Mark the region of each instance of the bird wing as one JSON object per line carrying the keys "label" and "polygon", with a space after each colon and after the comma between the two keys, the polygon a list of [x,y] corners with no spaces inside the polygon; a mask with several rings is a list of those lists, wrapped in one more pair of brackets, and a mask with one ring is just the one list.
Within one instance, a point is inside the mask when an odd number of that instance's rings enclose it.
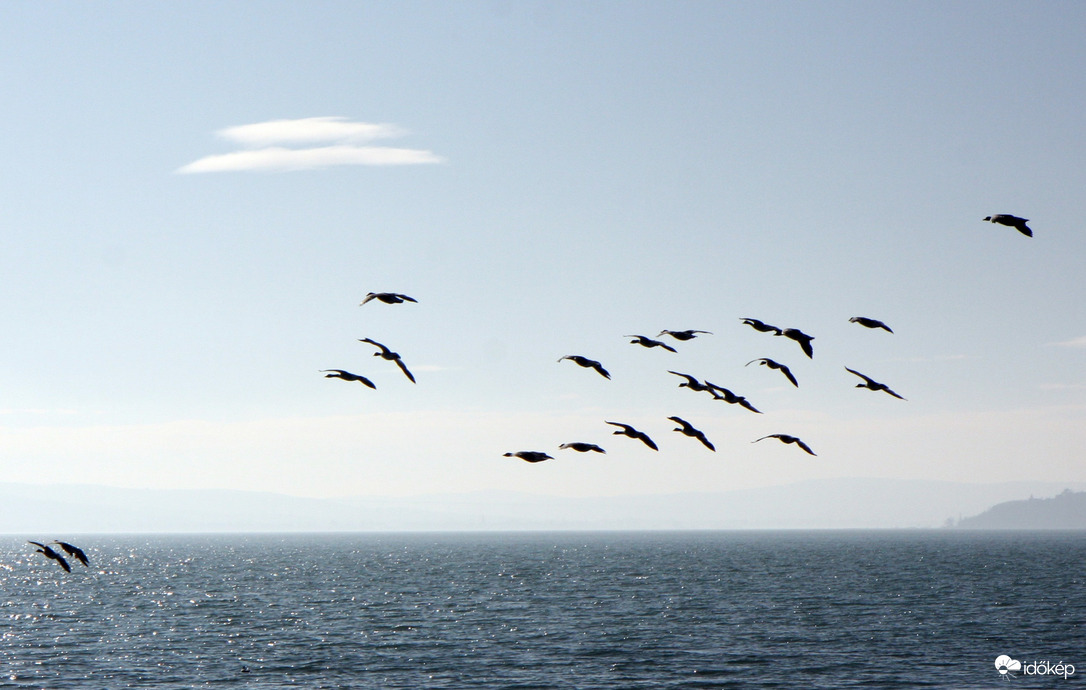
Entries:
{"label": "bird wing", "polygon": [[846,370],[856,375],[865,380],[868,384],[877,385],[875,381],[869,377],[861,373],[846,366]]}
{"label": "bird wing", "polygon": [[884,386],[883,390],[894,397],[903,400],[907,400],[889,388]]}
{"label": "bird wing", "polygon": [[704,433],[699,431],[697,437],[707,448],[714,452],[715,452],[715,447],[707,438]]}
{"label": "bird wing", "polygon": [[379,348],[382,352],[382,354],[389,354],[392,352],[386,346],[380,343],[369,338],[363,338],[358,340],[361,342],[365,342],[373,345]]}
{"label": "bird wing", "polygon": [[394,361],[412,383],[416,383],[415,378],[400,358],[396,358]]}
{"label": "bird wing", "polygon": [[798,388],[798,382],[787,366],[778,364],[779,369],[788,379],[794,386]]}
{"label": "bird wing", "polygon": [[29,544],[30,543],[39,547],[43,549],[47,548],[44,544],[34,541],[27,540]]}
{"label": "bird wing", "polygon": [[407,295],[398,293],[394,295],[402,300],[407,301],[414,303],[417,303],[417,300]]}
{"label": "bird wing", "polygon": [[637,437],[645,443],[649,447],[654,450],[659,450],[656,444],[648,435],[643,432],[637,432]]}
{"label": "bird wing", "polygon": [[635,431],[633,427],[627,424],[609,421],[606,421],[606,423],[612,425],[620,427],[625,431],[630,432]]}
{"label": "bird wing", "polygon": [[799,447],[812,456],[816,455],[811,449],[808,445],[801,440],[797,438],[794,441]]}
{"label": "bird wing", "polygon": [[601,375],[609,380],[611,378],[609,372],[598,362],[593,362],[591,366]]}
{"label": "bird wing", "polygon": [[361,306],[376,298],[378,294],[374,293],[369,293],[363,300],[360,304],[359,306]]}
{"label": "bird wing", "polygon": [[689,385],[696,385],[700,383],[696,378],[690,375],[670,370],[668,372],[686,379]]}

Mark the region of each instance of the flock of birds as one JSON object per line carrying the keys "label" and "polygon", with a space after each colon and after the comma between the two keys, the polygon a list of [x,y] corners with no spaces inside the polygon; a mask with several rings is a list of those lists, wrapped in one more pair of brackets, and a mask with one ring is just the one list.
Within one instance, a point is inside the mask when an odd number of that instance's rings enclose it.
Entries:
{"label": "flock of birds", "polygon": [[[713,399],[738,405],[753,413],[762,414],[749,400],[724,387],[679,371],[667,370],[684,380],[677,386],[694,391],[709,393]],[[653,337],[640,334],[627,334],[631,344],[650,349],[659,348],[673,353],[678,351],[673,345],[658,338],[667,336],[678,342],[686,342],[703,335],[712,335],[710,331],[692,329],[684,330],[665,330]],[[813,337],[797,328],[782,328],[746,316],[740,321],[757,331],[794,340],[808,358],[813,359]],[[709,450],[715,452],[716,448],[703,431],[681,417],[669,416],[669,420],[678,425],[672,430],[698,441]],[[659,446],[647,433],[623,422],[605,420],[607,424],[618,428],[611,433],[635,439],[656,452]],[[861,379],[856,387],[884,393],[901,400],[907,400],[888,386],[846,365],[845,370]],[[413,384],[416,380],[404,363],[400,355],[382,344],[369,338],[359,340],[379,348],[373,355],[395,363]],[[579,354],[569,354],[558,359],[559,363],[568,360],[581,367],[592,370],[609,381],[612,376],[601,362]],[[1027,219],[1007,214],[988,215],[982,220],[1014,228],[1032,238],[1032,231],[1027,225]],[[781,373],[793,387],[799,387],[798,380],[787,365],[767,357],[747,361],[746,366],[756,364]],[[387,292],[369,292],[359,306],[375,300],[387,304],[413,303],[418,301],[406,294]],[[751,443],[772,439],[797,447],[811,456],[817,455],[805,441],[791,434],[775,433],[755,439]],[[554,459],[547,451],[521,450],[504,453],[504,457],[516,458],[529,463],[536,463]],[[321,370],[327,377],[360,382],[373,390],[377,387],[369,378],[340,369]],[[559,444],[558,448],[584,453],[606,453],[605,449],[596,443],[577,441]],[[848,320],[866,328],[893,333],[893,329],[881,320],[864,316],[856,316]]]}
{"label": "flock of birds", "polygon": [[[684,379],[678,386],[692,391],[709,393],[713,399],[737,405],[753,413],[762,414],[749,400],[727,388],[682,372],[670,370],[667,372]],[[813,360],[813,337],[796,328],[781,328],[747,316],[740,321],[757,331],[787,338],[797,342],[805,355]],[[672,430],[698,441],[709,450],[715,452],[716,448],[703,431],[679,416],[669,416],[668,419],[678,425]],[[604,421],[617,428],[612,435],[622,435],[639,441],[652,450],[659,451],[658,444],[646,433],[625,422]],[[593,370],[610,381],[611,375],[600,362],[581,355],[572,354],[559,358],[559,362],[569,360],[584,368]],[[799,387],[799,383],[788,366],[769,358],[764,357],[751,360],[746,366],[756,363],[781,372],[794,387]],[[812,456],[817,455],[803,440],[790,434],[776,433],[755,439],[752,444],[768,439],[775,439],[785,444],[793,444]],[[629,343],[647,348],[661,348],[670,352],[678,352],[673,345],[641,334],[623,336],[632,339]],[[864,379],[856,386],[887,393],[900,399],[905,400],[886,385],[846,366],[846,370]],[[655,338],[667,336],[681,342],[689,341],[701,335],[713,335],[708,330],[670,330],[664,329]],[[504,453],[505,457],[518,458],[531,464],[555,458],[545,452],[532,450]],[[585,442],[562,443],[558,449],[570,449],[580,452],[607,452],[597,444]],[[881,329],[891,333],[892,329],[882,321],[868,317],[854,317],[849,321],[873,329]]]}
{"label": "flock of birds", "polygon": [[[752,413],[761,414],[747,399],[726,388],[682,372],[667,370],[671,374],[684,379],[678,386],[692,391],[709,393],[713,399],[739,405]],[[746,316],[741,322],[760,332],[782,337],[795,341],[807,357],[813,359],[813,337],[796,328],[780,328]],[[677,352],[672,345],[656,338],[667,336],[679,342],[685,342],[702,335],[712,335],[708,330],[668,330],[664,329],[654,338],[638,334],[624,336],[632,339],[630,343],[651,349],[656,348]],[[358,340],[378,348],[373,355],[395,364],[413,384],[416,380],[399,354],[372,338],[362,338]],[[681,417],[669,416],[669,420],[678,425],[672,430],[698,441],[707,449],[715,452],[716,448],[703,431]],[[657,452],[658,446],[646,433],[625,422],[605,421],[610,425],[618,428],[612,434],[630,437]],[[1027,237],[1034,236],[1026,219],[1007,214],[988,215],[982,220],[1014,228]],[[600,362],[578,354],[570,354],[558,359],[558,363],[568,360],[609,380],[612,376]],[[906,400],[886,385],[852,368],[844,367],[847,371],[863,380],[856,387],[887,394],[901,400]],[[405,294],[386,292],[369,292],[359,306],[375,300],[385,304],[417,303],[416,299]],[[797,389],[799,384],[788,366],[766,357],[748,361],[746,365],[756,364],[779,372]],[[320,370],[326,377],[361,383],[373,390],[377,385],[364,376],[341,369]],[[774,438],[784,444],[793,444],[811,456],[817,455],[801,438],[789,434],[775,433],[750,441],[754,443]],[[67,572],[72,572],[68,560],[49,545],[35,541],[27,541],[37,547],[36,552],[55,562]],[[504,453],[504,457],[512,457],[532,464],[555,458],[543,451],[522,450]],[[595,443],[577,441],[562,443],[557,447],[583,453],[606,453],[605,449]],[[82,549],[67,542],[53,541],[69,558],[73,558],[86,567],[90,562]],[[869,329],[878,329],[894,333],[886,323],[870,317],[858,316],[848,320]]]}

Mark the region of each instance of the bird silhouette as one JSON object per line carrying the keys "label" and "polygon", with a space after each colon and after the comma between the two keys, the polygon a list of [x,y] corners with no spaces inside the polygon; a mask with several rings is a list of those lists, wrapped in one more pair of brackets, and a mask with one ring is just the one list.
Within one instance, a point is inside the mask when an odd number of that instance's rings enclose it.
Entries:
{"label": "bird silhouette", "polygon": [[798,329],[792,328],[787,328],[773,335],[783,336],[793,340],[800,344],[803,351],[808,357],[813,359],[813,350],[811,341],[815,338],[804,333]]}
{"label": "bird silhouette", "polygon": [[849,319],[850,322],[859,324],[871,329],[878,329],[880,328],[889,332],[893,333],[892,329],[883,322],[872,318],[856,316]]}
{"label": "bird silhouette", "polygon": [[797,437],[785,434],[771,434],[755,440],[753,443],[769,438],[775,438],[786,444],[795,444],[812,456],[816,455],[810,448],[810,447]]}
{"label": "bird silhouette", "polygon": [[71,544],[62,541],[54,540],[52,543],[59,545],[64,552],[70,556],[76,558],[84,567],[89,566],[89,562],[85,553],[82,549]]}
{"label": "bird silhouette", "polygon": [[723,399],[712,387],[700,381],[696,378],[690,375],[670,370],[667,371],[670,373],[685,378],[686,382],[680,383],[678,387],[686,387],[694,391],[711,393],[716,399]]}
{"label": "bird silhouette", "polygon": [[518,458],[530,463],[537,463],[554,458],[543,452],[535,451],[518,451],[516,452],[508,452],[503,454],[503,457],[513,457]]}
{"label": "bird silhouette", "polygon": [[761,414],[745,397],[736,394],[728,389],[722,387],[705,380],[706,385],[715,391],[719,392],[723,400],[731,404],[737,404],[753,412]]}
{"label": "bird silhouette", "polygon": [[416,382],[414,377],[403,362],[400,355],[392,351],[384,345],[369,338],[363,338],[358,341],[368,343],[380,348],[380,352],[375,352],[374,355],[395,363],[412,383]]}
{"label": "bird silhouette", "polygon": [[715,447],[707,438],[703,432],[697,429],[684,419],[676,416],[671,416],[667,418],[681,425],[673,430],[693,438],[696,438],[710,450],[715,452]]}
{"label": "bird silhouette", "polygon": [[599,362],[580,355],[568,355],[559,359],[558,362],[568,359],[585,368],[591,368],[598,372],[600,375],[607,379],[611,378],[609,373]]}
{"label": "bird silhouette", "polygon": [[643,335],[627,335],[623,337],[635,338],[630,344],[637,344],[647,348],[661,347],[666,350],[673,352],[677,352],[674,348],[661,341],[655,340]]}
{"label": "bird silhouette", "polygon": [[321,373],[330,372],[326,374],[325,378],[339,378],[348,381],[357,381],[362,383],[372,389],[377,389],[374,383],[365,377],[342,370],[336,369],[331,370],[321,370]]}
{"label": "bird silhouette", "polygon": [[749,318],[740,319],[744,324],[749,325],[759,332],[770,332],[776,335],[781,335],[781,329],[777,327],[767,324],[757,319]]}
{"label": "bird silhouette", "polygon": [[640,440],[652,450],[657,451],[658,447],[648,435],[627,424],[609,421],[605,421],[608,424],[621,427],[621,429],[613,432],[613,435],[624,435],[634,439]]}
{"label": "bird silhouette", "polygon": [[583,442],[571,442],[569,443],[563,443],[558,447],[561,449],[571,449],[581,453],[588,452],[607,453],[604,449],[595,444]]}
{"label": "bird silhouette", "polygon": [[747,366],[752,363],[756,362],[769,368],[781,371],[792,384],[796,387],[798,387],[798,382],[787,366],[768,358],[759,358],[747,363]]}
{"label": "bird silhouette", "polygon": [[874,391],[883,391],[894,397],[905,400],[903,397],[892,390],[885,384],[878,382],[859,372],[850,368],[844,367],[848,371],[863,379],[865,383],[856,384],[856,387],[865,388]]}
{"label": "bird silhouette", "polygon": [[1029,221],[1026,219],[1007,214],[995,214],[997,215],[987,216],[982,220],[1015,228],[1023,234],[1029,237],[1033,236],[1032,230],[1025,224]]}
{"label": "bird silhouette", "polygon": [[697,337],[698,334],[711,334],[711,332],[699,330],[693,330],[673,331],[665,329],[659,333],[657,337],[665,335],[669,335],[674,338],[681,341],[687,341]]}
{"label": "bird silhouette", "polygon": [[27,541],[27,542],[39,547],[36,551],[41,553],[48,558],[57,561],[60,566],[67,572],[71,572],[71,568],[67,561],[54,550],[50,547],[44,544],[34,541]]}
{"label": "bird silhouette", "polygon": [[417,303],[417,300],[404,294],[383,292],[379,293],[369,292],[359,306],[361,306],[375,299],[387,304],[396,304],[405,302],[410,302]]}

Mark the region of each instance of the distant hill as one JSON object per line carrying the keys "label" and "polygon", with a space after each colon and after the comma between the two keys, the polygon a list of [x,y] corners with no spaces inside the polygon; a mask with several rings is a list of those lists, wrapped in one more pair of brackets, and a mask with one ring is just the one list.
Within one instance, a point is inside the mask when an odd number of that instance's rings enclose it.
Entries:
{"label": "distant hill", "polygon": [[1074,492],[1067,489],[1053,498],[1031,498],[1024,500],[1017,500],[1000,503],[975,516],[959,520],[956,527],[967,529],[1063,529],[1086,530],[1086,492]]}

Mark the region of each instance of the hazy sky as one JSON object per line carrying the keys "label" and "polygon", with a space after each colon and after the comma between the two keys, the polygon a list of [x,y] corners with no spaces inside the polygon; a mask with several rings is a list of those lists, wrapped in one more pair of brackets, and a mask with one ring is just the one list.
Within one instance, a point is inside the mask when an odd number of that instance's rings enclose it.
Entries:
{"label": "hazy sky", "polygon": [[[501,489],[563,495],[712,491],[819,478],[867,476],[972,481],[1086,481],[1086,126],[1086,5],[1081,3],[437,2],[5,3],[0,10],[0,126],[3,130],[0,212],[6,242],[0,256],[0,467],[4,481],[256,489],[311,496],[404,494]],[[671,368],[745,394],[762,415],[681,388]],[[712,331],[669,352],[639,348],[622,336],[691,328]],[[813,360],[794,343],[741,325],[744,316],[815,335]],[[605,420],[629,422],[657,439],[659,453],[612,432]],[[389,344],[415,373],[414,385],[359,337]],[[674,431],[668,415],[684,417],[706,432],[717,453]],[[1029,218],[1034,238],[980,220],[997,212]],[[859,388],[845,365],[887,383],[908,401]],[[369,291],[406,292],[418,304],[358,304]],[[612,381],[558,358],[572,353],[601,360]],[[774,441],[750,442],[772,432],[801,436],[819,456]],[[318,373],[332,367],[369,376],[377,391]],[[791,366],[798,390],[775,371],[745,362],[767,356]],[[533,465],[501,456],[513,450],[546,450],[556,459]],[[567,440],[600,443],[606,456],[556,449]],[[893,335],[848,322],[858,314],[883,319]]]}

